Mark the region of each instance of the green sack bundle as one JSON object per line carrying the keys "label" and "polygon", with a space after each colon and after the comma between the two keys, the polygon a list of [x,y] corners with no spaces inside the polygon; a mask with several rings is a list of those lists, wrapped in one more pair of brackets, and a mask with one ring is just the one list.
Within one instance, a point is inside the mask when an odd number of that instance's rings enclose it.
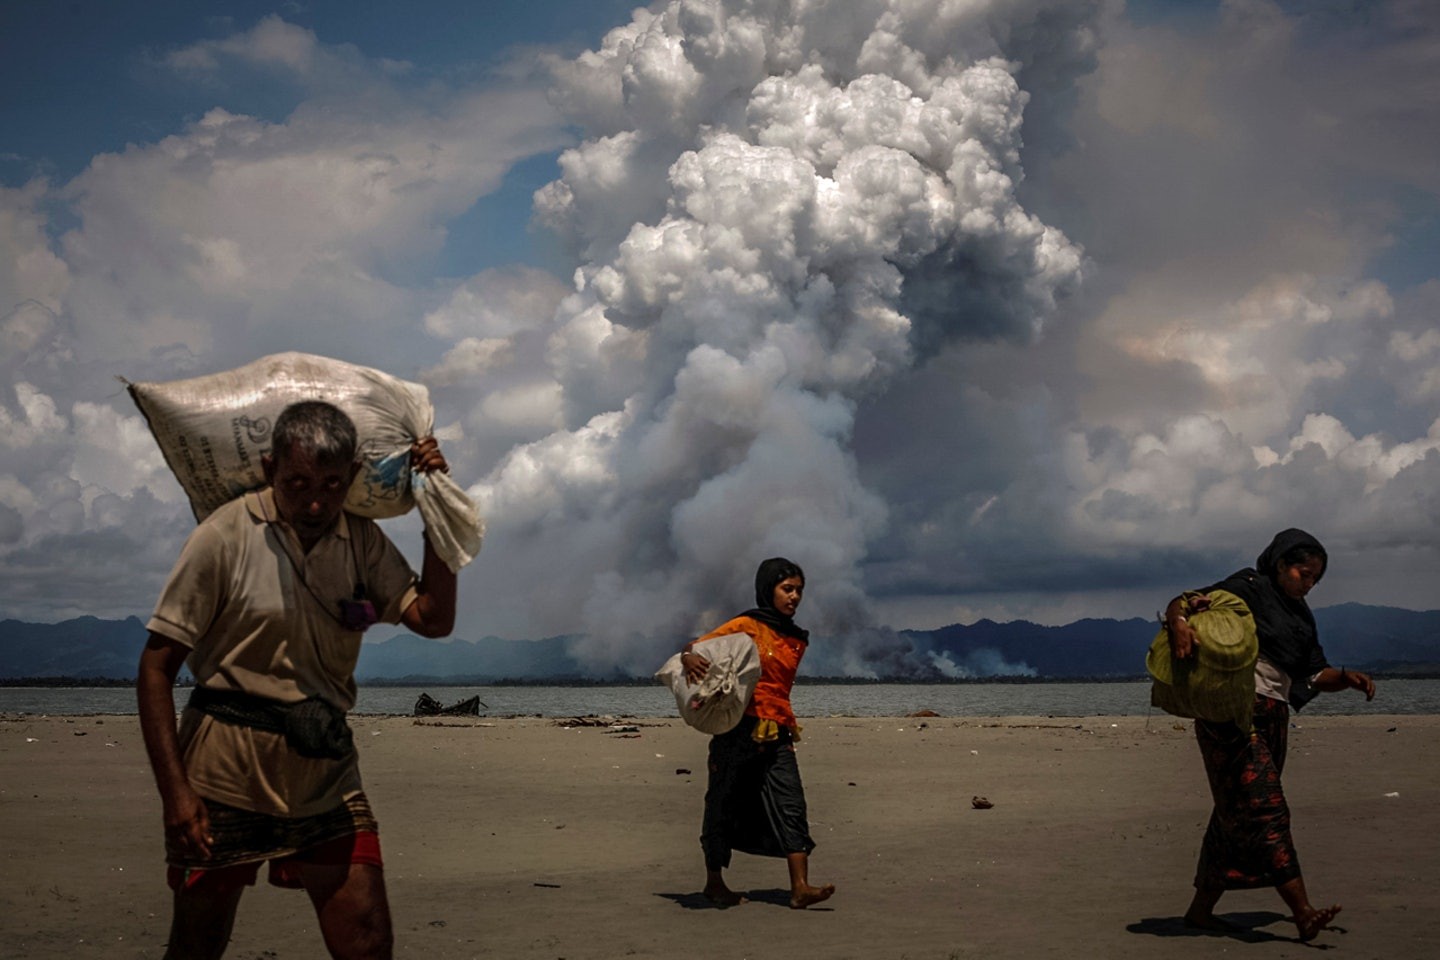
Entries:
{"label": "green sack bundle", "polygon": [[1219,722],[1232,721],[1243,730],[1250,730],[1255,693],[1254,666],[1258,657],[1258,640],[1253,617],[1244,601],[1228,591],[1214,590],[1209,593],[1209,609],[1186,615],[1198,641],[1196,653],[1183,661],[1172,656],[1168,629],[1162,627],[1152,643],[1146,661],[1147,670],[1153,679],[1151,704],[1175,716]]}

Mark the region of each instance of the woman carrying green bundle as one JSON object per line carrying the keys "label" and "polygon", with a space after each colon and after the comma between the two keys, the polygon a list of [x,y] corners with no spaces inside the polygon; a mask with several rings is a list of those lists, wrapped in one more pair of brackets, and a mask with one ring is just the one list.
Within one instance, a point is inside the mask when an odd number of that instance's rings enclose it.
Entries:
{"label": "woman carrying green bundle", "polygon": [[1177,662],[1195,658],[1200,641],[1186,616],[1209,608],[1209,592],[1223,590],[1243,600],[1254,619],[1259,651],[1254,670],[1255,698],[1250,733],[1237,723],[1195,720],[1195,728],[1215,805],[1203,841],[1194,883],[1196,892],[1184,919],[1188,925],[1213,930],[1234,929],[1213,912],[1225,890],[1274,886],[1292,912],[1302,940],[1311,940],[1340,912],[1340,906],[1314,907],[1309,900],[1291,837],[1290,817],[1280,778],[1285,763],[1290,706],[1299,709],[1318,693],[1354,689],[1372,699],[1376,688],[1369,675],[1329,666],[1318,639],[1315,620],[1304,598],[1324,574],[1329,559],[1322,545],[1305,531],[1289,529],[1277,534],[1253,567],[1245,569],[1204,590],[1173,599],[1162,615]]}

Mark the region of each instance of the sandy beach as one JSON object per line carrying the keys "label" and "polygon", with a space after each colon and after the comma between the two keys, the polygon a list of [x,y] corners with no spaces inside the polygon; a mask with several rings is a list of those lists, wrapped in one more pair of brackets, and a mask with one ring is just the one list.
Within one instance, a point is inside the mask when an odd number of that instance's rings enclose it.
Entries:
{"label": "sandy beach", "polygon": [[[704,905],[699,837],[707,739],[676,721],[638,721],[630,733],[535,718],[432,721],[371,717],[353,719],[368,793],[380,818],[399,957],[606,960],[610,958],[881,958],[932,960],[1062,957],[1300,957],[1320,948],[1340,957],[1429,958],[1440,941],[1440,779],[1433,764],[1440,717],[1298,717],[1286,779],[1299,851],[1314,902],[1344,904],[1337,926],[1309,945],[1299,944],[1274,891],[1233,892],[1221,902],[1220,913],[1253,928],[1245,938],[1193,934],[1180,924],[1210,799],[1189,723],[1158,714],[1148,718],[807,718],[800,758],[816,841],[811,879],[838,884],[833,901],[803,913],[786,908],[784,863],[739,855],[726,877],[753,902],[725,911]],[[84,957],[157,958],[163,954],[170,908],[163,877],[159,808],[135,717],[0,717],[0,955],[13,960]],[[267,887],[263,881],[244,896],[228,958],[286,960],[325,956],[305,895]],[[988,797],[993,809],[972,809],[974,795]]]}

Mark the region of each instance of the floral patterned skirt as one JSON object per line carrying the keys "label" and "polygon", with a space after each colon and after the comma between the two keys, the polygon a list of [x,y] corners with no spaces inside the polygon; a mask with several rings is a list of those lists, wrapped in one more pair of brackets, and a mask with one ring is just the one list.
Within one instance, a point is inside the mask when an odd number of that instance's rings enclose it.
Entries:
{"label": "floral patterned skirt", "polygon": [[1234,724],[1196,720],[1195,729],[1215,804],[1203,840],[1194,883],[1199,890],[1239,889],[1278,886],[1302,874],[1291,836],[1290,814],[1280,781],[1286,755],[1289,718],[1289,705],[1267,697],[1256,696],[1252,734],[1248,735]]}

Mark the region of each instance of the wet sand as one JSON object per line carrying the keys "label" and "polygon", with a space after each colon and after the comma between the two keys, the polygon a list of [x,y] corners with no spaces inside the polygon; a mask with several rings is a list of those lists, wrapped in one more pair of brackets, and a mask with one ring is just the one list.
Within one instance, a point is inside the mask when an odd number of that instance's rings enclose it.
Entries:
{"label": "wet sand", "polygon": [[[1218,912],[1253,929],[1244,938],[1197,934],[1180,924],[1210,801],[1190,724],[1157,714],[1149,718],[810,718],[800,750],[814,837],[811,880],[838,884],[832,901],[805,912],[788,910],[784,862],[737,855],[726,879],[753,901],[726,911],[706,906],[698,836],[704,788],[706,738],[675,721],[639,721],[631,734],[534,718],[433,721],[362,716],[353,720],[368,794],[380,818],[399,957],[564,960],[752,958],[957,960],[1009,958],[1310,957],[1318,946],[1338,957],[1430,958],[1440,942],[1440,775],[1435,766],[1440,717],[1303,717],[1293,731],[1286,783],[1299,853],[1313,900],[1345,905],[1335,928],[1302,946],[1273,890],[1227,893]],[[84,957],[157,958],[163,954],[170,909],[163,874],[159,807],[134,717],[8,717],[0,717],[0,956],[16,960]],[[306,897],[264,885],[245,894],[228,958],[295,960],[325,956]],[[972,809],[977,794],[994,808]]]}

